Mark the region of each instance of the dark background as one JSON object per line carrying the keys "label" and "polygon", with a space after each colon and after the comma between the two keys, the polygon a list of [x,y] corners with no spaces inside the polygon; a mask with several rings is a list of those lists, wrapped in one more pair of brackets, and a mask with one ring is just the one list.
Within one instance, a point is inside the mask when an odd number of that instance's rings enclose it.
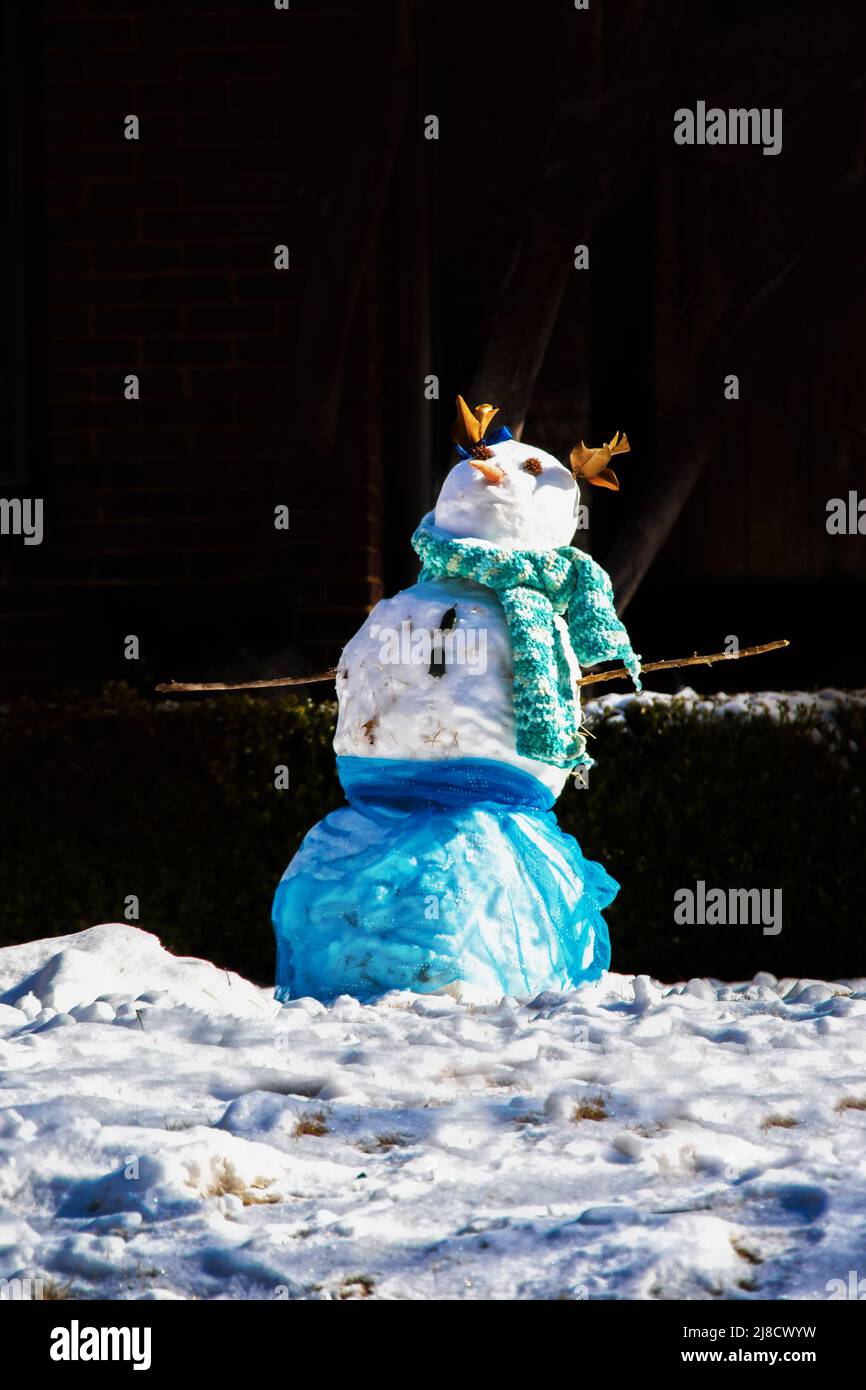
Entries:
{"label": "dark background", "polygon": [[[266,921],[274,884],[304,830],[335,798],[328,708],[212,700],[172,717],[153,694],[158,679],[230,679],[313,671],[333,663],[373,602],[415,578],[409,537],[449,465],[455,393],[498,404],[511,429],[563,458],[574,443],[629,432],[619,496],[588,488],[592,526],[576,538],[609,568],[635,647],[647,660],[788,636],[788,652],[686,674],[699,690],[866,686],[863,629],[866,535],[828,536],[827,501],[866,490],[866,215],[866,7],[857,0],[592,0],[586,12],[563,0],[516,6],[404,0],[228,3],[43,0],[3,7],[0,251],[0,497],[44,497],[47,535],[39,548],[0,536],[0,840],[3,850],[2,942],[119,919],[127,893],[142,897],[142,923],[167,941],[267,979],[272,951]],[[608,730],[590,798],[562,805],[563,822],[625,885],[610,914],[615,968],[664,974],[863,973],[863,707],[827,731],[821,719],[778,730],[721,721],[711,730],[637,712],[627,738]],[[784,886],[786,927],[781,937],[670,934],[671,892],[695,881]],[[672,136],[676,108],[782,107],[783,151],[774,158],[751,146],[677,147]],[[292,764],[292,798],[274,800],[273,765]],[[140,376],[141,400],[124,400],[126,374]],[[291,508],[289,532],[273,528],[276,505]],[[724,400],[724,377],[739,376],[740,400]],[[590,270],[573,268],[576,245],[589,246]],[[128,114],[140,117],[140,140],[123,139]],[[139,636],[141,659],[124,659],[124,638]],[[274,269],[275,245],[289,246],[290,269]],[[424,139],[427,116],[439,117],[439,140]],[[675,691],[676,673],[651,683]]]}
{"label": "dark background", "polygon": [[[97,686],[116,675],[147,688],[158,677],[236,676],[330,665],[372,601],[414,575],[408,536],[447,466],[455,392],[500,404],[506,422],[553,452],[627,428],[633,448],[619,497],[593,491],[592,531],[578,539],[611,568],[638,650],[652,657],[788,635],[791,651],[723,674],[726,685],[863,684],[863,538],[826,535],[826,500],[862,485],[866,452],[863,175],[866,7],[858,3],[600,0],[583,13],[568,0],[524,6],[411,3],[212,3],[45,0],[27,7],[5,4],[3,276],[2,495],[44,495],[49,516],[41,548],[0,537],[0,693]],[[783,151],[773,158],[752,147],[676,147],[672,112],[694,102],[783,108]],[[140,374],[141,401],[122,398],[126,373]],[[124,660],[123,636],[140,636],[142,661]],[[276,504],[291,506],[291,531],[273,530]],[[589,245],[590,271],[573,270],[573,246]],[[723,377],[740,376],[740,401],[723,400]],[[291,269],[273,269],[275,244],[289,245]],[[139,115],[141,139],[122,138],[126,114]],[[440,139],[424,139],[425,115],[439,115]],[[438,376],[440,400],[425,400],[426,375]]]}

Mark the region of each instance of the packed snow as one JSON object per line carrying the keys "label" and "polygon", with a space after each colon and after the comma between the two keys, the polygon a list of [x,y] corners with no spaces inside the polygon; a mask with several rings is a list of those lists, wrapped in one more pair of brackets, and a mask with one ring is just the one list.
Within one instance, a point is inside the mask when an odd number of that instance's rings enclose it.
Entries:
{"label": "packed snow", "polygon": [[800,711],[815,715],[832,725],[839,708],[866,705],[866,689],[843,690],[830,687],[809,691],[748,691],[731,694],[724,692],[701,694],[686,685],[674,693],[646,690],[638,694],[630,690],[609,693],[592,699],[585,704],[586,722],[590,726],[601,717],[615,718],[623,715],[627,707],[633,703],[644,706],[655,704],[665,706],[682,705],[691,713],[706,717],[738,716],[747,718],[764,716],[778,721],[784,717],[794,717]]}
{"label": "packed snow", "polygon": [[85,1298],[688,1299],[827,1298],[831,1281],[866,1275],[866,981],[756,980],[731,986],[700,979],[672,986],[615,974],[573,993],[473,1006],[443,997],[392,994],[367,1007],[346,996],[328,1008],[308,998],[278,1008],[269,992],[206,962],[172,957],[150,933],[112,924],[0,950],[0,1277],[40,1280],[47,1296]]}

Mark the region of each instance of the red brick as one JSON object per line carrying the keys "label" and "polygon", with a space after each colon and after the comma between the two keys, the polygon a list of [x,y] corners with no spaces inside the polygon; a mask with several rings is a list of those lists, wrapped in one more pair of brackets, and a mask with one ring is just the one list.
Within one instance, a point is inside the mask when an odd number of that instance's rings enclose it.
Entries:
{"label": "red brick", "polygon": [[199,429],[193,433],[192,450],[194,456],[200,456],[209,454],[214,456],[233,455],[241,459],[249,459],[251,455],[259,453],[283,454],[285,449],[285,438],[281,431],[266,429],[249,429],[239,430],[225,429],[212,431]]}
{"label": "red brick", "polygon": [[273,52],[267,47],[245,49],[234,46],[227,48],[193,48],[183,54],[183,75],[192,79],[222,77],[231,79],[246,77],[269,77],[274,73],[275,65]]}
{"label": "red brick", "polygon": [[120,241],[127,242],[135,240],[138,234],[138,219],[133,212],[102,212],[96,215],[92,212],[78,213],[64,215],[53,215],[49,222],[49,232],[52,242],[84,242],[90,245],[97,241]]}
{"label": "red brick", "polygon": [[285,303],[277,306],[277,327],[280,332],[292,335],[296,332],[298,317],[298,303]]}
{"label": "red brick", "polygon": [[161,552],[153,555],[124,553],[105,556],[95,556],[92,561],[93,576],[103,581],[120,580],[128,584],[144,581],[157,581],[163,586],[181,577],[182,557]]}
{"label": "red brick", "polygon": [[370,581],[359,578],[359,580],[329,580],[325,586],[324,602],[335,609],[349,609],[354,606],[361,610],[370,600]]}
{"label": "red brick", "polygon": [[94,315],[94,331],[96,335],[105,335],[110,336],[126,332],[137,335],[179,331],[181,310],[177,307],[144,303],[115,308],[96,308]]}
{"label": "red brick", "polygon": [[[288,119],[289,113],[296,126],[309,118],[309,102],[303,96],[296,66],[290,79],[271,82],[250,82],[238,81],[232,83],[232,106],[239,114],[255,111],[272,113],[278,111],[282,120]],[[336,79],[336,74],[322,72],[322,80],[329,88]],[[295,55],[294,64],[300,64],[303,60]],[[345,102],[345,92],[341,96]]]}
{"label": "red brick", "polygon": [[250,144],[258,146],[276,138],[278,123],[275,115],[257,113],[225,112],[214,109],[213,114],[189,111],[183,118],[182,137],[184,142],[191,145],[215,145],[221,148],[234,144]]}
{"label": "red brick", "polygon": [[48,103],[55,111],[78,115],[121,112],[125,114],[134,108],[130,105],[131,89],[130,84],[95,84],[88,82],[75,83],[55,81],[50,81],[44,84]]}
{"label": "red brick", "polygon": [[162,45],[169,41],[176,46],[194,45],[203,47],[207,45],[219,46],[226,38],[226,19],[218,14],[210,13],[206,19],[190,14],[178,13],[178,6],[170,16],[154,14],[142,14],[135,20],[138,42],[145,45]]}
{"label": "red brick", "polygon": [[214,392],[229,393],[234,397],[265,396],[273,397],[279,392],[286,392],[286,373],[281,369],[262,367],[243,367],[236,366],[225,370],[216,369],[207,371],[193,370],[189,372],[190,389],[193,395],[210,394]]}
{"label": "red brick", "polygon": [[157,428],[145,429],[133,428],[126,430],[103,430],[96,437],[96,448],[98,457],[118,455],[131,458],[144,459],[151,457],[182,456],[186,449],[185,437],[182,431]]}
{"label": "red brick", "polygon": [[[129,17],[100,20],[90,18],[72,19],[56,19],[52,18],[44,19],[42,29],[43,39],[47,48],[60,47],[77,47],[120,46],[128,43],[132,35],[132,23]],[[56,0],[50,6],[56,10]]]}
{"label": "red brick", "polygon": [[231,424],[231,402],[228,398],[178,397],[166,399],[146,400],[146,417],[149,423],[170,424],[189,426]]}
{"label": "red brick", "polygon": [[184,264],[191,269],[214,271],[219,270],[234,277],[258,266],[262,243],[274,244],[274,236],[270,230],[247,243],[237,238],[231,238],[230,230],[222,224],[222,214],[214,214],[212,220],[214,239],[195,242],[186,242],[182,248]]}
{"label": "red brick", "polygon": [[86,76],[86,64],[84,51],[60,50],[46,49],[42,55],[42,70],[45,78],[64,81],[83,80]]}
{"label": "red brick", "polygon": [[[177,492],[194,489],[214,488],[214,474],[212,460],[185,458],[181,459],[159,460],[148,460],[143,463],[124,461],[111,464],[112,476],[122,477],[124,486],[143,488],[170,488]],[[228,485],[229,480],[224,470],[220,470],[220,486]]]}
{"label": "red brick", "polygon": [[84,139],[85,123],[82,118],[60,117],[54,117],[49,115],[44,118],[42,130],[46,149],[61,147],[79,146]]}
{"label": "red brick", "polygon": [[64,447],[55,449],[53,464],[55,471],[57,496],[63,498],[68,491],[78,489],[101,489],[105,482],[105,472],[102,464],[90,460],[72,459],[65,450],[65,443],[71,436],[65,435],[60,442]]}
{"label": "red brick", "polygon": [[[300,0],[292,4],[290,12],[276,11],[271,0],[269,4],[256,8],[236,6],[226,19],[228,44],[233,45],[265,44],[275,51],[294,47],[310,38],[309,22],[316,12],[300,10]],[[342,23],[342,16],[334,14],[333,7],[329,5],[326,10],[329,22]]]}
{"label": "red brick", "polygon": [[133,209],[174,205],[179,201],[180,187],[177,179],[152,178],[147,179],[94,182],[89,188],[89,205],[95,209],[129,208]]}
{"label": "red brick", "polygon": [[90,398],[92,385],[92,375],[86,372],[62,371],[53,370],[49,376],[49,391],[54,400]]}
{"label": "red brick", "polygon": [[158,303],[172,303],[189,304],[213,301],[228,301],[230,297],[228,277],[208,276],[196,276],[185,274],[181,277],[165,276],[141,282],[142,297]]}
{"label": "red brick", "polygon": [[118,491],[105,495],[103,511],[105,518],[110,521],[118,520],[145,521],[151,519],[183,520],[188,514],[188,498],[174,490],[147,490],[136,489],[123,492]]}
{"label": "red brick", "polygon": [[[297,275],[292,280],[293,270],[277,270],[273,265],[273,246],[280,243],[270,243],[261,247],[262,266],[270,264],[271,269],[261,274],[236,276],[234,282],[235,288],[238,298],[248,300],[260,299],[270,302],[290,298],[301,293]],[[291,238],[283,237],[282,242],[289,245],[291,259]]]}
{"label": "red brick", "polygon": [[270,208],[274,199],[274,180],[271,175],[254,173],[244,174],[237,173],[224,177],[203,177],[189,176],[184,183],[184,200],[186,204],[212,205],[218,207],[231,207],[241,203],[246,208],[257,204]]}
{"label": "red brick", "polygon": [[225,364],[231,360],[232,352],[231,343],[227,340],[182,338],[170,340],[145,340],[142,346],[145,364],[152,364],[158,366],[166,366],[177,364],[184,366],[203,364]]}
{"label": "red brick", "polygon": [[83,246],[69,245],[53,245],[49,251],[48,268],[50,276],[79,276],[87,273],[88,269],[89,255],[87,248]]}
{"label": "red brick", "polygon": [[148,141],[144,144],[140,144],[136,151],[136,170],[142,176],[165,176],[178,175],[185,178],[193,168],[197,173],[208,172],[218,173],[229,168],[229,151],[223,147],[195,146],[176,144],[157,146]]}
{"label": "red brick", "polygon": [[143,111],[160,113],[165,112],[174,113],[187,110],[205,111],[225,109],[227,98],[226,83],[209,83],[178,80],[174,82],[149,83],[142,88],[142,101]]}
{"label": "red brick", "polygon": [[82,205],[83,198],[81,181],[56,179],[46,180],[45,189],[45,201],[49,212],[66,212],[77,211]]}
{"label": "red brick", "polygon": [[[64,521],[89,521],[101,517],[104,499],[104,493],[97,491],[77,491],[63,493],[62,516]],[[56,575],[56,559],[52,556],[52,574]]]}
{"label": "red brick", "polygon": [[57,364],[74,366],[128,364],[134,365],[138,357],[138,344],[131,340],[113,339],[63,339],[54,341],[52,348],[52,358]]}
{"label": "red brick", "polygon": [[319,650],[328,651],[334,650],[329,646],[325,647],[325,643],[337,643],[336,652],[340,650],[352,634],[353,628],[359,625],[352,615],[360,616],[355,608],[347,612],[310,611],[305,615],[304,646],[311,648],[318,647]]}
{"label": "red brick", "polygon": [[[55,466],[64,466],[64,476],[73,476],[67,469],[75,469],[81,460],[91,459],[94,451],[94,442],[91,433],[83,431],[55,433],[53,441],[53,462]],[[88,465],[73,475],[79,479],[92,478]],[[73,461],[72,465],[67,464],[69,460]]]}
{"label": "red brick", "polygon": [[120,243],[115,244],[95,245],[91,253],[93,272],[113,274],[119,272],[141,273],[177,270],[180,264],[180,252],[178,247],[168,244],[136,242],[128,245]]}
{"label": "red brick", "polygon": [[157,78],[162,81],[177,77],[179,73],[179,56],[174,49],[141,49],[134,47],[102,49],[88,44],[86,52],[87,77],[94,82],[128,80],[150,82]]}
{"label": "red brick", "polygon": [[188,328],[191,333],[236,335],[242,333],[260,333],[272,331],[275,325],[275,314],[273,305],[259,304],[232,304],[189,307],[187,318]]}
{"label": "red brick", "polygon": [[[250,396],[235,399],[233,406],[232,423],[236,426],[254,426],[264,418],[276,418],[279,403],[275,401],[273,396]],[[281,406],[285,409],[284,401]]]}
{"label": "red brick", "polygon": [[201,240],[221,235],[221,228],[217,219],[210,213],[171,209],[161,209],[141,212],[141,227],[143,237],[148,240],[189,240],[189,247],[192,251]]}
{"label": "red brick", "polygon": [[59,429],[81,427],[99,429],[107,426],[140,423],[139,403],[125,400],[121,394],[112,401],[55,401],[51,408],[51,415],[54,426]]}
{"label": "red brick", "polygon": [[[69,149],[54,149],[47,152],[45,163],[48,176],[66,176],[75,177],[81,185],[89,179],[122,179],[130,176],[134,169],[134,154],[126,144],[110,148],[87,146],[83,141],[80,147]],[[88,189],[82,186],[82,204],[87,205]]]}
{"label": "red brick", "polygon": [[292,127],[282,127],[278,121],[273,125],[274,139],[269,143],[262,142],[256,145],[240,145],[226,148],[228,167],[243,173],[267,172],[272,173],[284,173],[289,162],[296,171],[321,171],[320,159],[311,142],[309,149],[292,140]]}
{"label": "red brick", "polygon": [[83,277],[77,280],[57,278],[49,283],[49,298],[51,302],[76,303],[109,303],[118,305],[137,302],[139,297],[138,280],[132,277],[122,278]]}
{"label": "red brick", "polygon": [[286,335],[275,335],[271,337],[258,337],[240,338],[237,343],[237,354],[239,362],[252,363],[259,362],[266,363],[291,362],[293,354],[293,347]]}

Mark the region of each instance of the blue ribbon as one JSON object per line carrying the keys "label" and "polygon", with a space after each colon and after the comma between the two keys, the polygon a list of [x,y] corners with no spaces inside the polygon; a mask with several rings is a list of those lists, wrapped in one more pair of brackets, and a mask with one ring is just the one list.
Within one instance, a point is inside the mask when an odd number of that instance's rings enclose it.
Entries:
{"label": "blue ribbon", "polygon": [[528,772],[497,760],[468,757],[436,760],[410,760],[341,755],[336,760],[338,776],[348,801],[354,805],[360,803],[369,814],[370,806],[419,807],[427,805],[458,808],[491,803],[520,810],[549,811],[556,800],[549,788]]}
{"label": "blue ribbon", "polygon": [[[513,437],[511,432],[506,426],[502,426],[484,436],[480,442],[490,446],[505,442]],[[472,451],[465,448],[458,444],[456,446],[457,452],[461,459],[465,459],[473,457]]]}

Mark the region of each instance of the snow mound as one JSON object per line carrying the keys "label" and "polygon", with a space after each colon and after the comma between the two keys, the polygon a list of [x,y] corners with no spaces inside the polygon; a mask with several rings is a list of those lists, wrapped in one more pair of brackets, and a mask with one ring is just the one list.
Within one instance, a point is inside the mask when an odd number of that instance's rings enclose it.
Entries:
{"label": "snow mound", "polygon": [[75,1185],[59,1210],[60,1217],[104,1215],[133,1212],[156,1219],[197,1211],[203,1198],[229,1199],[235,1207],[280,1200],[275,1185],[287,1175],[273,1148],[214,1130],[201,1130],[193,1140],[183,1139],[172,1147],[163,1146],[159,1153],[130,1156],[122,1168],[100,1179]]}
{"label": "snow mound", "polygon": [[[260,1007],[260,992],[240,977],[203,960],[171,956],[154,935],[123,923],[102,924],[75,934],[26,943],[0,950],[0,1005],[46,1009],[67,1013],[104,1001],[113,1012],[119,1004],[156,993],[164,1003],[185,1003],[204,1010],[216,1006],[233,1014]],[[93,1016],[94,1022],[101,1016],[98,1010]]]}

